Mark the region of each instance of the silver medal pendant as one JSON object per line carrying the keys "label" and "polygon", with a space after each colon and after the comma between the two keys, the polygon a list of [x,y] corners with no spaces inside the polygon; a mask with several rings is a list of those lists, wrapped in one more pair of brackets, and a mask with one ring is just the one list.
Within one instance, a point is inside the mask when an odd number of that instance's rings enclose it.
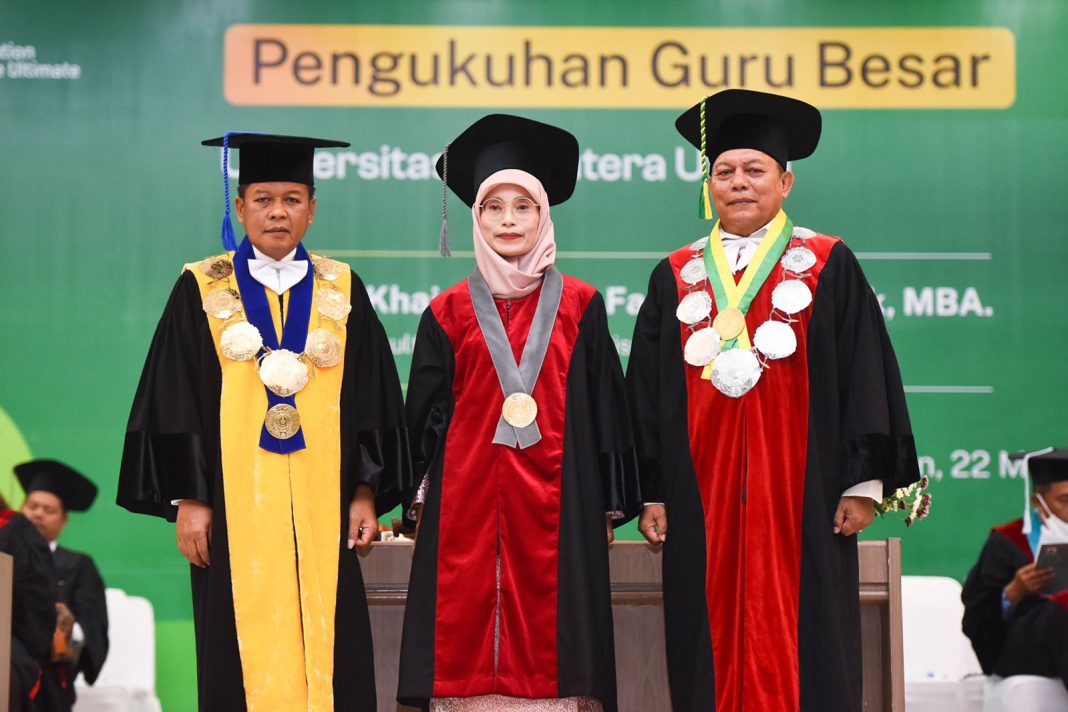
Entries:
{"label": "silver medal pendant", "polygon": [[780,263],[785,270],[797,274],[803,274],[816,264],[817,259],[814,253],[806,247],[794,247],[786,250],[781,259]]}
{"label": "silver medal pendant", "polygon": [[684,346],[684,360],[689,364],[696,367],[703,367],[712,362],[720,352],[721,342],[719,335],[714,329],[706,327],[691,333]]}
{"label": "silver medal pendant", "polygon": [[712,304],[712,299],[706,291],[702,290],[689,293],[681,300],[677,308],[676,313],[677,318],[683,323],[690,325],[694,324],[708,317],[711,312]]}
{"label": "silver medal pendant", "polygon": [[707,237],[700,238],[696,240],[690,245],[690,249],[694,251],[698,251],[704,249],[708,242],[709,238]]}
{"label": "silver medal pendant", "polygon": [[812,303],[812,293],[808,286],[800,280],[788,280],[779,284],[772,292],[772,305],[777,309],[789,315],[793,315],[807,308]]}
{"label": "silver medal pendant", "polygon": [[799,239],[806,240],[816,236],[815,232],[807,228],[796,226],[793,229],[791,236]]}
{"label": "silver medal pendant", "polygon": [[797,340],[795,332],[791,326],[783,322],[770,320],[759,326],[754,335],[753,344],[757,350],[767,358],[772,359],[778,359],[785,358],[793,354],[797,348]]}
{"label": "silver medal pendant", "polygon": [[300,358],[298,354],[286,349],[275,349],[261,359],[259,366],[259,377],[266,387],[274,393],[282,397],[287,397],[300,391],[308,384],[309,374],[307,366]]}
{"label": "silver medal pendant", "polygon": [[738,398],[746,394],[757,384],[761,375],[761,367],[759,361],[753,352],[747,349],[733,349],[720,354],[716,359],[712,369],[711,378],[712,383],[720,392],[729,397]]}
{"label": "silver medal pendant", "polygon": [[696,285],[707,279],[707,270],[703,258],[693,258],[682,267],[680,271],[680,276],[684,282],[690,285]]}

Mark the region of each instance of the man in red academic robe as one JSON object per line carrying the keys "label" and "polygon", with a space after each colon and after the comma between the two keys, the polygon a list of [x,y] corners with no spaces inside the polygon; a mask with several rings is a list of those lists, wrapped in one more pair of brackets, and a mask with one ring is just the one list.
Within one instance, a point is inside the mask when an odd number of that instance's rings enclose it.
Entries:
{"label": "man in red academic robe", "polygon": [[644,507],[638,527],[651,542],[663,542],[665,620],[670,686],[674,710],[856,712],[861,709],[861,662],[856,534],[872,522],[874,503],[886,492],[918,479],[915,449],[898,368],[875,296],[852,253],[840,239],[795,226],[781,208],[795,181],[787,162],[810,156],[819,141],[821,118],[814,106],[758,91],[727,90],[702,101],[677,119],[678,131],[703,152],[702,204],[706,217],[719,216],[710,236],[673,252],[653,270],[646,300],[637,319],[627,377],[641,470]]}

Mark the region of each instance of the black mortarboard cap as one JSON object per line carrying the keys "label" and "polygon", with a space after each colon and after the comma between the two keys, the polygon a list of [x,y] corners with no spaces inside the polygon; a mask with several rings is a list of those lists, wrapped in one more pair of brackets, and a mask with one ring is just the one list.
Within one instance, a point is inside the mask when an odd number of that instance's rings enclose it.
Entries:
{"label": "black mortarboard cap", "polygon": [[[788,161],[801,159],[813,154],[820,138],[822,119],[819,110],[803,101],[774,94],[741,89],[728,89],[707,97],[678,117],[675,124],[678,132],[705,155],[710,163],[723,152],[738,148],[749,148],[759,150],[770,156],[785,168]],[[702,104],[704,108],[704,136],[702,136]]]}
{"label": "black mortarboard cap", "polygon": [[55,494],[63,503],[64,509],[70,511],[85,511],[92,505],[97,493],[97,486],[82,474],[65,464],[54,460],[39,459],[15,465],[14,472],[26,494],[36,491],[46,491]]}
{"label": "black mortarboard cap", "polygon": [[203,146],[217,146],[223,148],[222,173],[225,206],[221,229],[221,238],[225,250],[232,251],[238,249],[230,217],[229,167],[229,149],[241,149],[239,176],[239,185],[263,182],[294,182],[314,186],[313,161],[315,148],[326,147],[349,147],[349,142],[317,138],[244,132],[228,132],[222,136],[202,141]]}
{"label": "black mortarboard cap", "polygon": [[1068,480],[1068,449],[1054,449],[1046,453],[1030,457],[1028,461],[1028,471],[1032,482],[1036,485],[1045,485]]}
{"label": "black mortarboard cap", "polygon": [[[260,182],[293,182],[314,185],[313,166],[314,149],[328,147],[349,147],[349,142],[333,140],[294,136],[235,132],[228,134],[228,149],[240,149],[239,183],[243,185]],[[201,145],[222,147],[227,136],[204,140]]]}
{"label": "black mortarboard cap", "polygon": [[479,186],[487,177],[500,170],[517,169],[530,173],[541,181],[549,197],[550,206],[565,202],[573,193],[577,178],[579,154],[578,142],[572,134],[555,126],[513,115],[495,114],[483,117],[470,126],[448,145],[447,150],[437,162],[436,169],[451,190],[468,206],[473,205]]}

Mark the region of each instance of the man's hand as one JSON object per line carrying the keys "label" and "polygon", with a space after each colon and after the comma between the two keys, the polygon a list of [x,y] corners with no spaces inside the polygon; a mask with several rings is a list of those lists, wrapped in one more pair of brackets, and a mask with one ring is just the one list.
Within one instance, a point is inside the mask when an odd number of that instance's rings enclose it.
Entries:
{"label": "man's hand", "polygon": [[610,545],[614,540],[614,533],[613,518],[611,514],[605,514],[606,521],[607,533],[607,541]]}
{"label": "man's hand", "polygon": [[210,552],[212,513],[212,508],[205,503],[197,500],[184,499],[179,502],[176,529],[177,545],[184,557],[193,565],[204,568],[210,565]]}
{"label": "man's hand", "polygon": [[65,604],[61,602],[56,602],[57,619],[56,630],[61,633],[69,641],[72,636],[75,618],[70,608]]}
{"label": "man's hand", "polygon": [[870,497],[858,496],[843,496],[840,500],[834,518],[834,533],[850,536],[860,533],[871,524],[874,518],[874,501]]}
{"label": "man's hand", "polygon": [[53,637],[51,661],[56,662],[65,662],[70,663],[74,662],[76,654],[75,647],[72,643],[72,638],[75,621],[75,617],[69,607],[64,603],[56,602],[57,621]]}
{"label": "man's hand", "polygon": [[1015,606],[1028,597],[1040,593],[1053,578],[1054,572],[1052,567],[1044,567],[1039,570],[1033,562],[1020,568],[1016,573],[1013,579],[1005,588],[1005,593],[1010,602]]}
{"label": "man's hand", "polygon": [[638,525],[640,533],[652,544],[660,544],[666,541],[667,529],[667,522],[666,507],[661,504],[646,504],[643,509],[639,519]]}
{"label": "man's hand", "polygon": [[376,515],[373,490],[369,486],[361,484],[357,487],[357,491],[349,507],[349,529],[347,541],[347,545],[350,550],[355,546],[363,550],[367,549],[377,536],[378,532],[378,524]]}

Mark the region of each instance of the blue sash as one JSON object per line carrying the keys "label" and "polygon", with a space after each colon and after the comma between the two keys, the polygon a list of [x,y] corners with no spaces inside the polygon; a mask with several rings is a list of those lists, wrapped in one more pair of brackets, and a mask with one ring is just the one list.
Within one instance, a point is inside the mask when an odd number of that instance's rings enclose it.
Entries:
{"label": "blue sash", "polygon": [[[260,331],[265,347],[271,350],[285,349],[297,354],[303,353],[306,343],[311,310],[314,281],[314,271],[310,265],[304,278],[289,290],[290,297],[289,308],[284,316],[281,342],[279,342],[264,287],[251,276],[247,260],[256,258],[247,235],[238,248],[233,259],[233,267],[247,320]],[[272,436],[264,425],[261,431],[260,448],[279,454],[287,454],[301,450],[306,447],[301,428],[291,437],[283,440]],[[285,404],[295,407],[295,396],[281,397],[264,386],[268,400],[268,409],[279,404]],[[295,259],[310,262],[309,255],[302,245],[298,243]],[[266,350],[262,350],[257,359],[262,357]]]}

